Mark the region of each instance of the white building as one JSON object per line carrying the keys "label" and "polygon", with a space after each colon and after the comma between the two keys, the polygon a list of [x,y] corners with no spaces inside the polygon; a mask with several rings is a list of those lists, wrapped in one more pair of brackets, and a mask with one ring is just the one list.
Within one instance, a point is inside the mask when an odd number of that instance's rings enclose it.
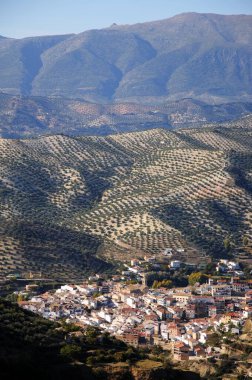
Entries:
{"label": "white building", "polygon": [[170,267],[170,268],[175,269],[179,269],[181,265],[181,262],[178,260],[173,260],[172,262],[171,260]]}

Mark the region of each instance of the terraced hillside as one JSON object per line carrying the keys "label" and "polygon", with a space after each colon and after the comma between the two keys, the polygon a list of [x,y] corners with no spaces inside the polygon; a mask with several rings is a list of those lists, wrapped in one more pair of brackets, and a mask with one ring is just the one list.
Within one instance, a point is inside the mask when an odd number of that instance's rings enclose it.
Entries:
{"label": "terraced hillside", "polygon": [[195,251],[219,256],[227,253],[224,240],[237,246],[241,245],[245,235],[250,239],[251,234],[252,210],[251,194],[252,190],[252,117],[247,117],[235,123],[197,129],[170,131],[160,129],[101,137],[70,137],[59,135],[27,140],[0,140],[0,250],[1,260],[0,271],[2,276],[14,271],[29,273],[42,272],[44,276],[66,278],[79,278],[93,271],[109,269],[110,262],[147,254],[156,254],[169,247],[186,248],[189,255]]}

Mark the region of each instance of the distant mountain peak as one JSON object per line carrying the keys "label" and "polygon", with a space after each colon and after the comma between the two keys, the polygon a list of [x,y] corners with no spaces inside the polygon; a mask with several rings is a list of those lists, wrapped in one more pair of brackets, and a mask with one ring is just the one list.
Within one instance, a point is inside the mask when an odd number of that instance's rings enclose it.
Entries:
{"label": "distant mountain peak", "polygon": [[189,97],[209,103],[219,103],[235,101],[252,101],[252,76],[251,71],[252,49],[252,15],[221,15],[190,12],[181,14],[162,20],[131,25],[119,25],[113,24],[108,28],[93,30],[74,35],[33,37],[19,40],[1,38],[0,60],[1,64],[0,77],[0,91],[12,94],[47,96],[59,96],[71,98],[78,98],[88,101],[102,103],[117,101],[122,102],[137,102],[155,104]]}

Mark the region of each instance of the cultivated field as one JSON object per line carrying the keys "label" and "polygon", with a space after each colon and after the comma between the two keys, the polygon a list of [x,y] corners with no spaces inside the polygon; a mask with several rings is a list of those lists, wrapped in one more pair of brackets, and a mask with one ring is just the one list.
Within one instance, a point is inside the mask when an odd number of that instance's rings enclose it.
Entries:
{"label": "cultivated field", "polygon": [[170,131],[159,129],[100,137],[70,137],[59,135],[27,140],[0,140],[0,258],[0,274],[4,275],[14,271],[23,272],[40,272],[49,277],[75,278],[94,271],[109,269],[108,261],[126,260],[131,257],[156,254],[169,247],[186,249],[189,255],[195,251],[218,256],[226,253],[224,239],[235,246],[241,246],[245,235],[250,239],[251,233],[252,211],[251,195],[252,187],[252,117],[247,117],[236,122],[219,125],[210,125],[200,129]]}

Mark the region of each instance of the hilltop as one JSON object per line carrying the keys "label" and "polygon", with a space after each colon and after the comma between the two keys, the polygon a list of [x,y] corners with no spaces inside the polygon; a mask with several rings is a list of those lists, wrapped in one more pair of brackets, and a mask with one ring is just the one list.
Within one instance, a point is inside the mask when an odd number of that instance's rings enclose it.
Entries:
{"label": "hilltop", "polygon": [[79,98],[94,102],[133,102],[155,104],[188,97],[201,100],[211,104],[240,101],[251,101],[251,88],[252,16],[248,15],[227,16],[214,14],[184,13],[165,20],[132,25],[116,25],[100,30],[91,30],[75,35],[33,37],[21,39],[0,38],[0,91],[12,94]]}
{"label": "hilltop", "polygon": [[22,140],[1,139],[0,178],[0,246],[1,262],[0,271],[2,276],[14,271],[23,272],[40,272],[49,277],[69,279],[80,278],[89,273],[110,270],[111,264],[138,256],[158,254],[168,247],[185,249],[187,255],[183,260],[200,260],[201,255],[223,256],[227,254],[224,239],[236,247],[242,246],[244,236],[251,237],[251,172],[252,168],[251,149],[251,131],[252,121],[251,116],[235,122],[194,129],[171,131],[160,129],[107,136],[73,137],[58,135]]}

